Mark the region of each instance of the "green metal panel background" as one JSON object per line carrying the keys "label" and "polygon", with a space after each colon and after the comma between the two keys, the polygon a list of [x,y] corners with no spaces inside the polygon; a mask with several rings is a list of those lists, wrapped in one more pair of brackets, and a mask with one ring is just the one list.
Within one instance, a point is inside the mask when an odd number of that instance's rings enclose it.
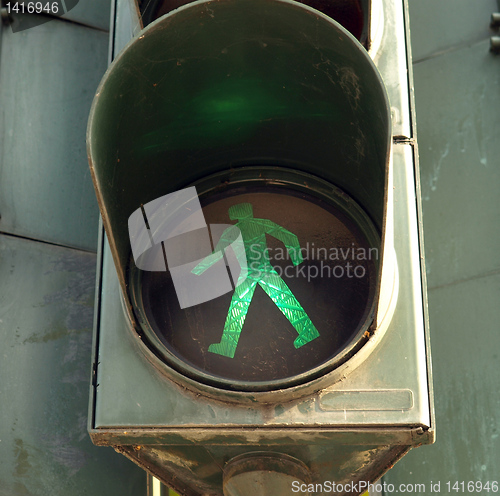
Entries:
{"label": "green metal panel background", "polygon": [[98,83],[106,68],[108,33],[56,20],[15,34],[8,26],[3,26],[0,60],[0,99],[1,103],[0,126],[0,231],[89,250],[96,251],[98,211],[86,156],[85,133],[90,105]]}
{"label": "green metal panel background", "polygon": [[102,30],[107,31],[109,27],[110,12],[111,2],[108,0],[64,0],[66,5],[67,13],[62,18]]}
{"label": "green metal panel background", "polygon": [[[413,62],[417,63],[424,59],[441,55],[445,53],[483,40],[489,36],[489,20],[491,13],[499,9],[497,0],[409,0],[411,21],[412,42]],[[415,78],[415,83],[418,84],[418,78]]]}
{"label": "green metal panel background", "polygon": [[91,350],[95,267],[95,255],[83,252],[10,236],[0,235],[0,326],[2,337],[2,349],[0,357],[0,419],[0,496],[38,495],[42,496],[133,495],[144,494],[146,478],[141,471],[111,450],[103,450],[92,445],[86,430],[90,354]]}
{"label": "green metal panel background", "polygon": [[[85,153],[85,130],[91,101],[106,66],[108,47],[108,33],[59,20],[55,20],[22,32],[13,33],[8,26],[0,25],[0,340],[0,496],[145,496],[147,474],[113,450],[93,446],[87,432],[87,421],[95,279],[98,212]],[[108,25],[109,7],[104,6],[96,25]],[[85,10],[90,2],[80,0],[81,8]]]}
{"label": "green metal panel background", "polygon": [[500,207],[499,129],[500,59],[489,53],[490,14],[498,8],[497,2],[489,0],[461,1],[410,0],[410,19],[414,60],[414,75],[423,205],[426,260],[428,271],[429,303],[434,379],[437,437],[435,445],[411,451],[384,479],[392,483],[426,483],[426,494],[430,494],[430,482],[441,482],[441,494],[447,494],[446,481],[491,481],[500,479],[500,328],[500,233],[499,229]]}

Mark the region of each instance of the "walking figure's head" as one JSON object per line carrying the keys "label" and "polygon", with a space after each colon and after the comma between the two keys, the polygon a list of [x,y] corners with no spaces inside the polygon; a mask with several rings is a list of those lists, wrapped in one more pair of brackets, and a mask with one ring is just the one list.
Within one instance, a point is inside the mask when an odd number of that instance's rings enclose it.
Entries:
{"label": "walking figure's head", "polygon": [[229,208],[228,213],[231,220],[240,220],[248,218],[253,218],[253,206],[249,203],[243,203],[234,205]]}

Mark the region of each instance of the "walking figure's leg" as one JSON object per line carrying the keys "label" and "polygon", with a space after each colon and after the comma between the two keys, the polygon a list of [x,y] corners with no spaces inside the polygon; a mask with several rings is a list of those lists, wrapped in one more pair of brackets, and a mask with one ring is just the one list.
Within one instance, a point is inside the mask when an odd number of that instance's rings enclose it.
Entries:
{"label": "walking figure's leg", "polygon": [[286,284],[275,271],[266,273],[259,281],[260,285],[280,310],[290,322],[299,334],[293,343],[296,349],[319,337],[319,333],[305,311],[302,307]]}
{"label": "walking figure's leg", "polygon": [[214,343],[209,346],[208,351],[232,358],[234,357],[236,349],[245,319],[249,307],[256,287],[257,282],[251,278],[249,276],[245,281],[236,287],[231,301],[226,320],[222,337],[220,343]]}

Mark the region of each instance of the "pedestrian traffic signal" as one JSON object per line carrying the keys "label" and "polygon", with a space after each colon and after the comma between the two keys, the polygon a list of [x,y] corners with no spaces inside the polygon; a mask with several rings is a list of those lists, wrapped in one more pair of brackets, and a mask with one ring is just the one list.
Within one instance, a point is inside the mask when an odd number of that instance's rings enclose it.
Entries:
{"label": "pedestrian traffic signal", "polygon": [[[285,168],[245,167],[221,187],[219,177],[212,177],[197,184],[201,195],[199,201],[195,187],[176,192],[144,205],[148,223],[158,242],[149,245],[149,235],[144,235],[146,251],[136,249],[130,287],[144,338],[167,364],[207,384],[240,391],[274,390],[313,379],[338,366],[365,342],[373,321],[379,262],[380,237],[370,220],[354,202],[339,191],[320,196],[332,187],[323,181]],[[128,223],[132,246],[141,244],[135,221]],[[269,184],[278,177],[288,186]],[[205,185],[206,181],[218,185],[215,192]],[[178,214],[184,207],[188,217]],[[163,224],[156,226],[156,219],[163,219]],[[175,219],[175,223],[165,221],[165,217]],[[146,225],[139,208],[142,225]]]}
{"label": "pedestrian traffic signal", "polygon": [[[183,494],[223,494],[240,491],[236,477],[271,464],[271,479],[285,481],[295,472],[302,482],[333,478],[338,481],[364,477],[371,482],[411,446],[431,440],[422,291],[413,181],[412,157],[391,145],[391,112],[384,84],[366,49],[332,18],[302,3],[285,0],[220,0],[189,3],[150,24],[113,62],[98,89],[89,120],[88,143],[90,166],[106,232],[102,252],[90,432],[95,443],[112,445]],[[404,353],[412,366],[401,367]],[[400,166],[392,168],[392,155]]]}

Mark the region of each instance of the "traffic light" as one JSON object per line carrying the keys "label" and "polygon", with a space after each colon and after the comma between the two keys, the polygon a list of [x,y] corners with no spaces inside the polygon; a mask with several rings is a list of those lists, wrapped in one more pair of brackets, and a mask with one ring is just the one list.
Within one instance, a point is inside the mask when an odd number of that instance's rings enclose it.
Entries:
{"label": "traffic light", "polygon": [[[97,92],[88,126],[89,161],[106,234],[101,249],[90,430],[94,443],[111,445],[183,494],[238,494],[256,477],[283,491],[295,481],[299,484],[372,482],[413,446],[433,441],[433,428],[425,321],[425,293],[421,270],[412,145],[392,145],[391,109],[384,84],[366,48],[329,16],[301,3],[281,0],[220,0],[189,3],[167,14],[143,30],[112,63]],[[363,484],[350,493],[365,492]]]}

